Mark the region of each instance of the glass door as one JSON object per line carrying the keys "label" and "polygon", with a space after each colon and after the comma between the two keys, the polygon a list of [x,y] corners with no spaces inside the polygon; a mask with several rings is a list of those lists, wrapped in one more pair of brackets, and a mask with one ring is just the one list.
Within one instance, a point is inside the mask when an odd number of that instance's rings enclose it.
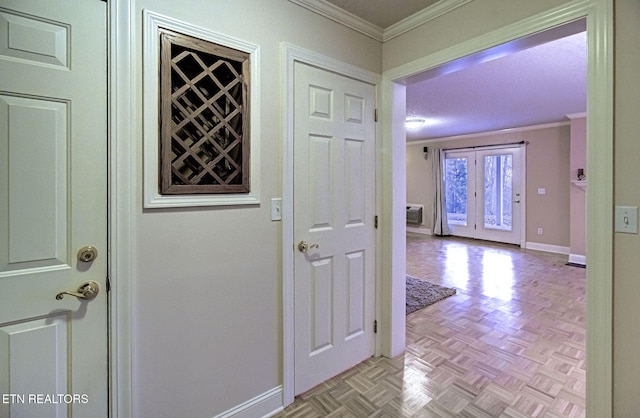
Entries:
{"label": "glass door", "polygon": [[444,176],[445,182],[445,205],[447,212],[449,227],[454,235],[521,245],[521,213],[523,201],[522,182],[521,147],[475,150],[450,151],[445,154]]}
{"label": "glass door", "polygon": [[475,155],[473,151],[454,151],[445,153],[444,175],[445,193],[445,204],[449,227],[453,235],[473,238],[475,234]]}
{"label": "glass door", "polygon": [[476,175],[481,181],[476,191],[476,199],[478,203],[476,213],[476,238],[480,239],[510,243],[520,244],[521,203],[522,199],[520,152],[520,147],[512,148],[476,151],[477,166]]}

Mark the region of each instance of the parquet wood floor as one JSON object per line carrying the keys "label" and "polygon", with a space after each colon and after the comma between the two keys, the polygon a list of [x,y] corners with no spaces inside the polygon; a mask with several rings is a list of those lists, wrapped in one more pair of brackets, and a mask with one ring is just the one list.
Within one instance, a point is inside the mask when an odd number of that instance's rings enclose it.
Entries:
{"label": "parquet wood floor", "polygon": [[276,417],[484,417],[529,418],[584,417],[585,410],[585,269],[565,265],[566,257],[504,245],[454,238],[437,238],[408,233],[407,240],[407,274],[457,289],[458,294],[407,316],[407,347],[404,354],[395,358],[372,358],[300,396]]}

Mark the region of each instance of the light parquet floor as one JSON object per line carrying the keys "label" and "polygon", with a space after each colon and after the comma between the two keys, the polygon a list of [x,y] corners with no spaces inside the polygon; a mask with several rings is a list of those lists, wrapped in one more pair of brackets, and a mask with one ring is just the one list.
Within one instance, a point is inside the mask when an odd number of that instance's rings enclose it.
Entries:
{"label": "light parquet floor", "polygon": [[372,358],[300,396],[276,417],[486,417],[527,418],[584,417],[585,411],[585,269],[565,265],[566,257],[504,245],[454,238],[438,238],[413,234],[407,234],[407,274],[457,289],[457,294],[407,316],[407,348],[404,354],[395,358]]}

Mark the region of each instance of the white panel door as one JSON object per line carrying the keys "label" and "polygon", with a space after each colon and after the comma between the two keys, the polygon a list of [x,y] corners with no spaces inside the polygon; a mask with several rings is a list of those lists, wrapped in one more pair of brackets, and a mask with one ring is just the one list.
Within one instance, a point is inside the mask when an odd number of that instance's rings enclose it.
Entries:
{"label": "white panel door", "polygon": [[[107,237],[106,42],[106,3],[98,1],[3,0],[0,6],[0,397],[0,417],[107,417]],[[55,298],[61,291],[77,291],[81,284],[93,280],[101,290],[93,300],[83,300],[71,295]],[[86,246],[97,247],[98,254],[94,261],[78,261],[78,250]]]}
{"label": "white panel door", "polygon": [[445,206],[447,210],[448,222],[453,235],[521,245],[521,228],[523,193],[522,147],[509,147],[480,150],[458,150],[446,152],[444,169],[445,187]]}
{"label": "white panel door", "polygon": [[374,250],[375,161],[374,86],[296,62],[295,66],[294,155],[294,235],[296,242],[294,266],[295,284],[295,393],[299,394],[366,359],[374,354],[374,301],[375,295]]}

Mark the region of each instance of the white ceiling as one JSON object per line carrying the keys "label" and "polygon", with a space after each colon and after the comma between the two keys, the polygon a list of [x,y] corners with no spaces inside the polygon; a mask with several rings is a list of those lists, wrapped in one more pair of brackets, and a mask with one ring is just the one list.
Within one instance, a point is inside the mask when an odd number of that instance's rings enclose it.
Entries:
{"label": "white ceiling", "polygon": [[[407,141],[438,138],[565,121],[566,115],[586,112],[587,56],[586,37],[584,21],[571,24],[507,44],[458,61],[407,80],[407,115],[428,120],[421,129],[407,133]],[[325,0],[343,9],[382,28],[386,28],[439,1],[431,0]]]}

